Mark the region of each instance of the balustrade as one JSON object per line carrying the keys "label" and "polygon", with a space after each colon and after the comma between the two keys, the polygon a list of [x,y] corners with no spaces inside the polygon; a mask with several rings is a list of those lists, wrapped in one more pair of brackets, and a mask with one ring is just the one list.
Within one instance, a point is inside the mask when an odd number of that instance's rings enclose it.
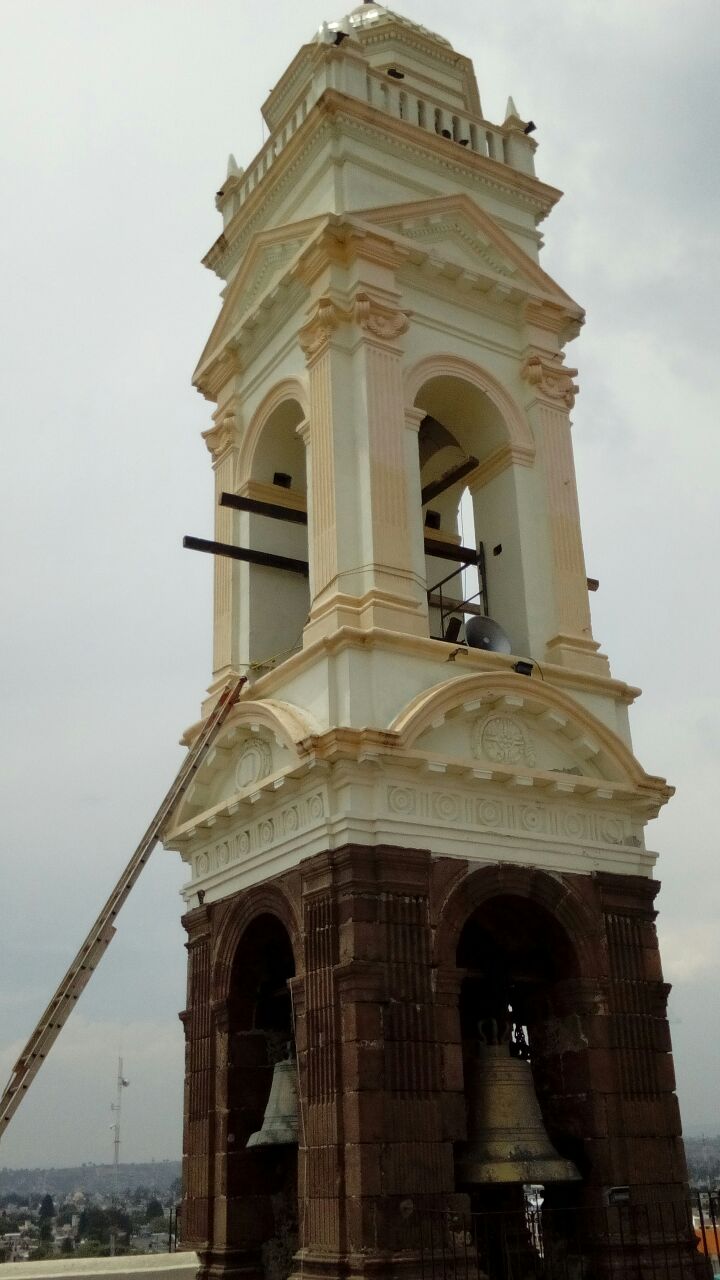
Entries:
{"label": "balustrade", "polygon": [[[444,105],[427,95],[419,95],[408,86],[391,81],[381,71],[368,70],[365,81],[365,99],[370,106],[406,123],[442,137],[473,152],[534,175],[532,148],[516,132],[510,135],[502,127],[490,125],[483,119]],[[231,209],[225,210],[227,219],[239,208],[265,175],[304,121],[312,105],[317,101],[326,86],[323,77],[318,77],[314,85],[282,126],[265,144],[234,190]],[[348,92],[343,64],[333,69],[332,83],[339,92]],[[358,84],[354,78],[353,91]],[[356,97],[354,90],[349,96]]]}

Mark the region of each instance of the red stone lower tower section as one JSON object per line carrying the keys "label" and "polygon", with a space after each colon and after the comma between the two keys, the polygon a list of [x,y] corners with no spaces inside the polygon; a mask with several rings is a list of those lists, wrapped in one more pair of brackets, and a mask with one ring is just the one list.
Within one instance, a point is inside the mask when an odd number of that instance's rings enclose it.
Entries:
{"label": "red stone lower tower section", "polygon": [[[686,1177],[666,1012],[668,987],[662,982],[654,923],[657,884],[629,875],[555,876],[536,870],[498,865],[480,868],[413,849],[347,847],[310,858],[286,876],[185,916],[190,960],[186,1027],[188,1063],[184,1155],[184,1243],[200,1251],[203,1276],[245,1276],[263,1280],[292,1273],[310,1277],[420,1275],[423,1221],[469,1210],[468,1197],[455,1186],[454,1148],[467,1136],[461,993],[476,975],[458,963],[468,960],[468,928],[492,933],[494,949],[518,952],[509,921],[557,953],[558,965],[547,963],[528,1001],[533,1077],[547,1130],[558,1152],[576,1162],[583,1181],[547,1191],[551,1202],[603,1213],[618,1188],[646,1212],[647,1232],[640,1275],[661,1265],[660,1228],[678,1274],[696,1272],[685,1219]],[[288,1033],[294,1039],[299,1071],[300,1149],[247,1150],[246,1141],[262,1122],[278,1039]],[[628,1273],[627,1254],[608,1232],[591,1246],[618,1275]],[[668,1206],[674,1206],[676,1229],[668,1240]]]}

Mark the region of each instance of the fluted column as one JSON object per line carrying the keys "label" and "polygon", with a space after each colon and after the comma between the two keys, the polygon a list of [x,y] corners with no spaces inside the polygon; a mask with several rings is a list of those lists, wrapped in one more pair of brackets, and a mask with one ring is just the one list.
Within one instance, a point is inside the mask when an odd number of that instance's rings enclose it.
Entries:
{"label": "fluted column", "polygon": [[569,412],[574,403],[577,387],[573,381],[577,371],[565,367],[560,356],[531,348],[527,353],[520,375],[532,390],[526,408],[538,449],[538,460],[544,472],[546,492],[554,601],[554,633],[547,638],[547,655],[550,660],[572,667],[607,674],[608,665],[592,635],[585,563],[581,531]]}
{"label": "fluted column", "polygon": [[407,446],[400,338],[408,330],[409,316],[397,306],[397,294],[356,278],[349,288],[343,271],[342,289],[328,288],[314,303],[300,337],[308,365],[310,402],[308,415],[311,612],[305,632],[305,645],[344,626],[382,627],[424,636],[428,633],[424,581],[415,553],[413,527],[421,522],[420,508],[410,504],[407,474]]}
{"label": "fluted column", "polygon": [[[214,556],[213,681],[209,693],[223,685],[228,675],[238,670],[240,633],[239,628],[239,562],[222,556]],[[202,435],[211,454],[215,479],[215,540],[227,543],[237,543],[237,512],[219,505],[222,490],[234,492],[239,440],[238,419],[234,408],[225,406],[214,415],[215,425]]]}

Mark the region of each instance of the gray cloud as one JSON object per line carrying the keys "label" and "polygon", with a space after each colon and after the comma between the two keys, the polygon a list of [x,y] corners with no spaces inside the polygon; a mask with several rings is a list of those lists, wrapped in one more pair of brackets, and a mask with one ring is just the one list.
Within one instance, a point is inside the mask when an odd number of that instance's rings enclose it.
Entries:
{"label": "gray cloud", "polygon": [[[198,433],[208,425],[208,408],[189,387],[189,376],[217,311],[219,288],[198,260],[221,229],[212,204],[230,150],[245,164],[262,142],[259,105],[301,43],[330,11],[323,0],[259,7],[248,0],[107,0],[4,0],[0,79],[5,128],[0,139],[4,194],[2,239],[3,449],[0,513],[4,551],[0,660],[5,678],[2,775],[5,796],[0,945],[5,986],[0,1051],[7,1068],[180,763],[179,733],[195,716],[210,669],[210,565],[181,551],[181,534],[211,530],[211,470]],[[589,571],[602,579],[594,605],[595,628],[617,675],[646,686],[632,717],[638,756],[680,789],[651,834],[663,880],[660,923],[673,1006],[679,1087],[687,1126],[716,1126],[714,1035],[718,1020],[718,884],[713,826],[718,723],[712,648],[717,631],[717,259],[716,72],[719,36],[715,0],[564,0],[518,0],[511,6],[462,4],[442,13],[428,0],[417,0],[402,11],[445,35],[475,60],[485,112],[501,118],[508,93],[538,122],[539,175],[568,192],[546,225],[544,265],[588,310],[588,324],[568,356],[581,370],[574,432]],[[133,1086],[127,1097],[125,1154],[137,1159],[178,1153],[184,960],[178,891],[184,872],[176,857],[158,852],[120,919],[119,935],[2,1144],[3,1164],[111,1159],[109,1112],[119,1039]]]}

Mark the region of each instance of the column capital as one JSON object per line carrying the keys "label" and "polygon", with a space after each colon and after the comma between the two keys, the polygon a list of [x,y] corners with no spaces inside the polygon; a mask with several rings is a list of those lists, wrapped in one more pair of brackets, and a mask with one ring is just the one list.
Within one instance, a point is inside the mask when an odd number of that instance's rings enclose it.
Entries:
{"label": "column capital", "polygon": [[344,298],[338,299],[326,294],[315,303],[308,320],[297,335],[308,364],[324,350],[337,329],[344,324],[356,326],[369,338],[385,343],[391,343],[408,331],[411,313],[396,306],[385,298],[374,294],[367,289],[359,289],[348,299]]}
{"label": "column capital", "polygon": [[364,290],[360,290],[354,295],[353,306],[353,318],[362,330],[374,337],[382,340],[393,341],[407,332],[410,322],[411,312],[396,307],[380,300]]}
{"label": "column capital", "polygon": [[526,353],[520,372],[521,378],[535,388],[541,397],[556,406],[561,404],[568,410],[572,410],[579,387],[573,380],[577,375],[577,370],[564,366],[560,355],[555,356],[530,348]]}
{"label": "column capital", "polygon": [[239,424],[236,412],[231,409],[224,409],[215,416],[214,425],[202,433],[202,437],[212,457],[213,465],[217,464],[232,447],[239,444]]}
{"label": "column capital", "polygon": [[342,310],[330,296],[326,295],[319,299],[312,309],[309,319],[298,332],[298,339],[308,364],[325,349],[333,333],[345,317]]}

